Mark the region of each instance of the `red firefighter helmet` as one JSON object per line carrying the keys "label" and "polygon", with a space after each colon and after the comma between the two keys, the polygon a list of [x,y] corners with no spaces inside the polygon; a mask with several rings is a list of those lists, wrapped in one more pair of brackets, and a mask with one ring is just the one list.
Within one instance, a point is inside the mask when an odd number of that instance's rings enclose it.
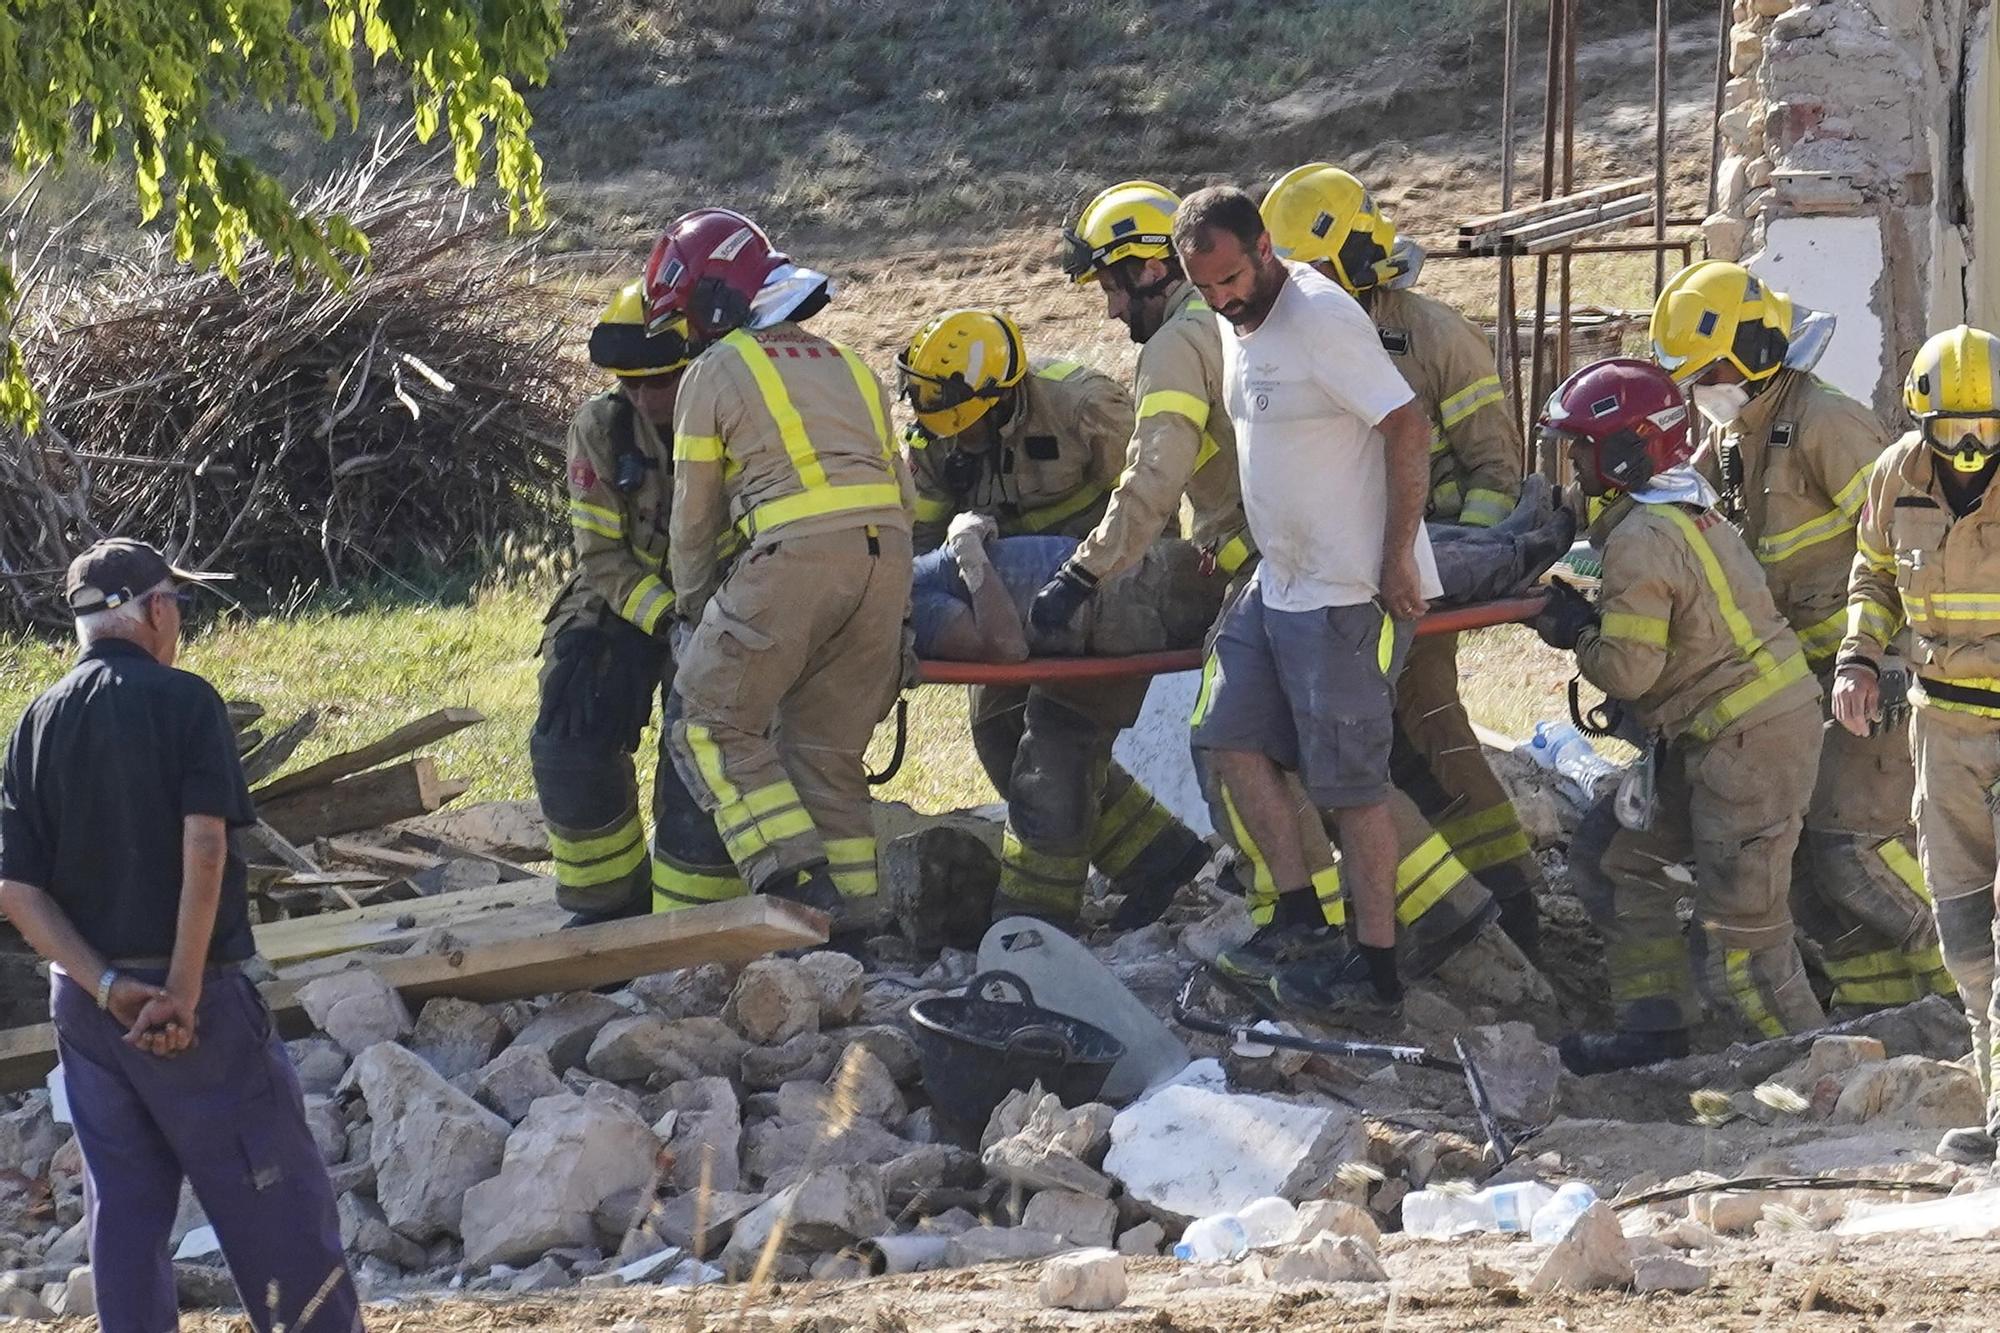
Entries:
{"label": "red firefighter helmet", "polygon": [[1695,450],[1685,395],[1670,374],[1652,361],[1617,357],[1593,363],[1576,372],[1551,395],[1538,426],[1544,437],[1565,446],[1580,445],[1579,465],[1594,468],[1596,481],[1604,490],[1629,491],[1642,486],[1655,475],[1687,461]]}
{"label": "red firefighter helmet", "polygon": [[748,323],[752,302],[770,273],[789,258],[773,249],[767,236],[753,221],[733,211],[711,208],[688,212],[672,223],[656,244],[644,270],[644,292],[648,332],[657,332],[683,317],[696,340],[709,343]]}

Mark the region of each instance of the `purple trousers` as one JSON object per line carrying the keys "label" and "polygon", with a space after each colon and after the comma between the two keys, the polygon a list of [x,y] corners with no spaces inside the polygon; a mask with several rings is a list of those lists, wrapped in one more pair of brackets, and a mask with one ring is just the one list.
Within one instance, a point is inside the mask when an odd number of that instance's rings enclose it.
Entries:
{"label": "purple trousers", "polygon": [[[263,999],[251,982],[233,969],[209,973],[197,1011],[197,1046],[175,1058],[161,1059],[124,1044],[122,1028],[82,986],[57,972],[52,985],[51,1006],[68,1098],[84,1162],[90,1251],[99,1317],[104,1333],[164,1333],[178,1328],[175,1282],[167,1243],[185,1177],[216,1232],[250,1323],[260,1333],[353,1333],[361,1329],[358,1296],[343,1253],[331,1184],[305,1120],[300,1085]],[[162,977],[133,974],[157,984]]]}

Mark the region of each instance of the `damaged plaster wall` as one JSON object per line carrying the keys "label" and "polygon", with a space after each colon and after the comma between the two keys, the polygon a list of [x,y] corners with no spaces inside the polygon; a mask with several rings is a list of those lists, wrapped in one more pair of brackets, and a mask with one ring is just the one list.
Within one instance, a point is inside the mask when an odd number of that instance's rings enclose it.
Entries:
{"label": "damaged plaster wall", "polygon": [[1901,421],[1900,384],[1909,359],[1928,333],[1964,319],[1991,326],[2000,321],[2000,171],[1989,162],[2000,128],[2000,67],[1994,64],[1994,0],[1737,0],[1724,112],[1717,210],[1703,228],[1711,256],[1740,259],[1807,304],[1840,313],[1843,333],[1821,371],[1895,421]]}

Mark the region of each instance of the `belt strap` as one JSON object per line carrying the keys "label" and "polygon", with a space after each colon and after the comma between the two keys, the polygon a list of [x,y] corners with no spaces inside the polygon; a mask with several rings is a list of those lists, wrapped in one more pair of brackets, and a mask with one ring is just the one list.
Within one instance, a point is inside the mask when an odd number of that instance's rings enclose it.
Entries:
{"label": "belt strap", "polygon": [[2000,692],[1981,688],[1937,680],[1919,675],[1918,680],[1925,695],[1932,699],[1949,703],[1957,703],[1986,708],[2000,709]]}

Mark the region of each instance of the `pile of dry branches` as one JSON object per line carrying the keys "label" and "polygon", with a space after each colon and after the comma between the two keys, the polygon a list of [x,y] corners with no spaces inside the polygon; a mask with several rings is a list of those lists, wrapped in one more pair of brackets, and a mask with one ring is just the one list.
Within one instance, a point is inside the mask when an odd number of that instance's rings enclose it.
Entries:
{"label": "pile of dry branches", "polygon": [[236,284],[215,273],[194,273],[154,254],[84,271],[59,232],[22,276],[35,285],[19,325],[31,373],[46,402],[38,433],[0,432],[0,622],[61,624],[60,573],[76,551],[107,535],[144,538],[191,566],[233,571],[247,600],[455,564],[512,539],[532,548],[555,534],[564,426],[582,383],[565,334],[577,326],[575,303],[559,283],[534,281],[532,245],[507,238],[503,216],[467,198],[435,159],[413,166],[389,148],[307,193],[308,209],[344,212],[372,238],[372,259],[343,291],[316,279],[302,283],[260,251],[245,261]]}

